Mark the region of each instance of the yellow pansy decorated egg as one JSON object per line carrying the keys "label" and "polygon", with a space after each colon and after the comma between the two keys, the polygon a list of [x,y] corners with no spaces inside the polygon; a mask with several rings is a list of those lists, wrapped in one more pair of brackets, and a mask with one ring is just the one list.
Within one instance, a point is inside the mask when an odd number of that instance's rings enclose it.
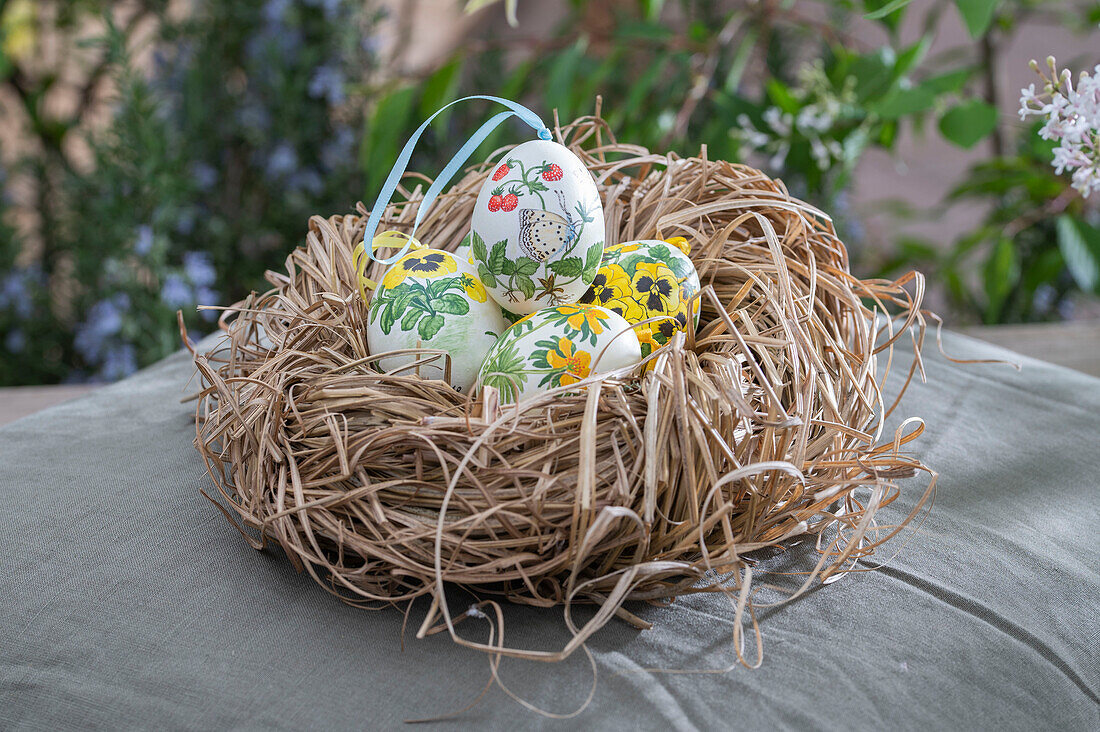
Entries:
{"label": "yellow pansy decorated egg", "polygon": [[[697,299],[689,307],[689,301],[700,289],[700,280],[688,253],[690,249],[685,239],[679,237],[667,241],[641,240],[622,243],[605,249],[600,268],[591,287],[579,301],[604,307],[636,325],[643,358],[667,343],[676,331],[686,329],[690,310],[693,321],[698,324],[700,303]],[[648,319],[662,316],[660,320],[639,324]]]}
{"label": "yellow pansy decorated egg", "polygon": [[586,291],[597,273],[604,246],[605,226],[601,199],[593,178],[579,158],[566,147],[548,140],[532,140],[512,148],[495,166],[480,190],[471,221],[471,249],[479,277],[502,307],[521,316],[551,306],[576,302]]}
{"label": "yellow pansy decorated egg", "polygon": [[[433,249],[419,249],[408,253],[387,269],[368,306],[367,340],[371,354],[406,349],[426,348],[444,350],[450,355],[450,384],[459,391],[467,391],[474,383],[480,366],[487,352],[509,325],[500,308],[488,295],[472,266],[465,260],[451,253]],[[425,354],[400,354],[379,359],[375,365],[380,371],[391,371],[426,358]],[[415,373],[426,379],[443,379],[445,362],[441,358],[400,373]]]}
{"label": "yellow pansy decorated egg", "polygon": [[513,402],[540,391],[573,384],[589,376],[632,365],[641,359],[641,346],[633,329],[622,317],[600,306],[573,304],[542,309],[522,318],[508,329],[488,352],[478,375],[478,383],[495,387],[500,393],[502,402]]}

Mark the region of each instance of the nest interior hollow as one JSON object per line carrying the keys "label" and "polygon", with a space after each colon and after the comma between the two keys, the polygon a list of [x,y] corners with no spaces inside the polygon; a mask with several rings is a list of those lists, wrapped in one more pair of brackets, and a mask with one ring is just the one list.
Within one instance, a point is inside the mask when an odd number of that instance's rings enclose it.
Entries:
{"label": "nest interior hollow", "polygon": [[[898,449],[920,431],[884,436],[880,425],[891,403],[882,396],[880,361],[903,332],[923,334],[919,275],[898,281],[861,280],[850,274],[847,253],[826,214],[790,196],[782,183],[744,164],[653,154],[638,146],[616,143],[601,118],[588,116],[556,131],[594,174],[604,201],[607,243],[685,236],[704,289],[700,324],[658,351],[647,370],[587,379],[582,386],[529,398],[516,407],[500,406],[490,390],[464,396],[440,381],[374,371],[365,336],[366,305],[359,294],[351,248],[364,237],[365,214],[311,218],[305,242],[286,259],[286,272],[268,274],[273,289],[235,304],[222,314],[223,343],[194,359],[202,380],[196,440],[231,518],[238,518],[253,545],[277,542],[293,562],[347,601],[377,606],[432,594],[451,625],[442,591],[446,582],[537,606],[589,600],[603,606],[586,635],[630,599],[655,600],[695,591],[741,592],[747,553],[807,534],[817,537],[820,577],[845,570],[900,529],[877,527],[873,514],[899,494],[892,479],[924,468]],[[417,234],[431,247],[454,250],[466,234],[478,190],[493,165],[477,165],[433,204]],[[428,179],[412,175],[380,227],[409,230]],[[367,274],[377,281],[385,267],[373,262]],[[416,358],[443,358],[439,352],[424,351]]]}

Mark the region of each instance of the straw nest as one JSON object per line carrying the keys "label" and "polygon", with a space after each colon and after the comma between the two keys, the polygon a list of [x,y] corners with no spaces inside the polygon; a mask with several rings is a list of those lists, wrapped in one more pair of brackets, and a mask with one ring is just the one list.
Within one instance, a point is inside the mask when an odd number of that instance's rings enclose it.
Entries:
{"label": "straw nest", "polygon": [[[603,195],[608,244],[642,238],[687,237],[703,284],[701,325],[651,355],[649,367],[604,375],[509,406],[501,406],[491,390],[464,396],[440,381],[374,371],[365,336],[367,308],[358,292],[351,248],[364,237],[365,215],[312,217],[305,243],[286,259],[286,273],[267,273],[273,289],[226,308],[220,321],[227,338],[214,351],[193,356],[203,384],[198,406],[196,444],[221,494],[223,509],[256,548],[274,540],[297,567],[349,602],[375,606],[432,596],[420,635],[446,630],[456,642],[499,654],[550,660],[564,658],[614,615],[645,628],[623,603],[664,600],[690,592],[724,592],[734,598],[737,616],[753,609],[751,552],[809,535],[816,543],[818,561],[799,589],[850,570],[909,521],[930,495],[935,476],[904,521],[880,526],[874,514],[900,493],[894,480],[926,468],[900,450],[924,425],[909,419],[896,434],[883,435],[883,420],[890,410],[881,387],[890,349],[902,336],[918,353],[923,337],[922,278],[914,273],[899,281],[856,279],[828,216],[789,195],[782,182],[741,164],[652,153],[635,145],[616,143],[601,118],[585,117],[555,132],[588,165]],[[464,638],[454,625],[466,616],[502,617],[500,598],[542,606],[564,605],[573,641],[559,651],[508,649],[496,639],[483,644]],[[432,247],[454,250],[465,235],[479,187],[492,167],[487,163],[470,170],[428,213],[417,235]],[[408,230],[428,179],[414,175],[405,201],[391,205],[381,227]],[[484,599],[469,610],[448,608],[444,588],[453,582]],[[581,601],[598,606],[583,626],[574,623],[568,607]],[[372,262],[368,276],[379,279],[384,266]],[[422,351],[420,359],[445,359],[439,351]]]}

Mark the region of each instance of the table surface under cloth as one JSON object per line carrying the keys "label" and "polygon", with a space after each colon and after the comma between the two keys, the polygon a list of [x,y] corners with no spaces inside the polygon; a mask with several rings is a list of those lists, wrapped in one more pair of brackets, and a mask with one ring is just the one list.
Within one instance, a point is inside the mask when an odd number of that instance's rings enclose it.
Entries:
{"label": "table surface under cloth", "polygon": [[[929,385],[914,385],[896,416],[923,416],[928,426],[914,452],[942,475],[932,515],[885,570],[846,577],[761,616],[765,656],[762,668],[717,674],[653,674],[641,669],[723,667],[731,663],[732,606],[721,596],[689,596],[665,608],[629,605],[655,626],[644,632],[614,620],[590,642],[600,675],[589,709],[566,723],[534,716],[496,689],[457,722],[488,728],[547,727],[918,729],[1098,729],[1100,715],[1100,380],[948,333],[944,347],[955,357],[1019,359],[1022,372],[1003,366],[953,366],[928,348]],[[259,553],[249,548],[216,508],[198,493],[211,485],[194,447],[193,404],[179,403],[192,389],[190,360],[182,352],[118,384],[0,428],[0,729],[261,728],[367,729],[399,727],[404,719],[441,714],[465,706],[488,678],[487,658],[440,635],[417,641],[413,636],[428,603],[415,605],[403,651],[399,610],[366,611],[347,606],[295,571],[278,548]],[[500,673],[519,695],[555,712],[572,711],[587,695],[592,675],[582,652],[559,665],[505,660]],[[567,638],[560,611],[505,606],[508,645],[557,650]],[[897,519],[922,490],[916,481],[882,516]],[[459,628],[483,639],[476,620]]]}

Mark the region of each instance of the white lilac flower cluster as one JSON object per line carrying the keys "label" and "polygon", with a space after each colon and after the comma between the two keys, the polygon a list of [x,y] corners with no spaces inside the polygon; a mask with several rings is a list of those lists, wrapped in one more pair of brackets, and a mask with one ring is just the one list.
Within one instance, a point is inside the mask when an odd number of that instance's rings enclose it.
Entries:
{"label": "white lilac flower cluster", "polygon": [[731,131],[750,148],[770,155],[768,165],[775,169],[783,168],[790,150],[792,139],[799,135],[809,143],[811,155],[820,170],[827,170],[833,163],[843,161],[844,151],[841,143],[829,134],[847,106],[853,105],[856,99],[854,78],[849,76],[839,94],[833,87],[820,60],[800,67],[797,87],[791,90],[793,95],[802,105],[797,115],[782,111],[776,107],[767,108],[762,115],[764,129],[757,129],[747,115],[741,114],[737,119],[740,129]]}
{"label": "white lilac flower cluster", "polygon": [[1041,92],[1037,92],[1034,83],[1021,90],[1019,115],[1024,120],[1034,115],[1046,119],[1038,134],[1044,139],[1057,141],[1052,164],[1058,174],[1070,171],[1073,187],[1087,198],[1093,190],[1100,190],[1100,65],[1096,65],[1091,76],[1087,71],[1081,72],[1075,88],[1070,70],[1058,71],[1054,57],[1047,57],[1048,74],[1041,71],[1037,62],[1033,60],[1030,65],[1043,78],[1044,86]]}

